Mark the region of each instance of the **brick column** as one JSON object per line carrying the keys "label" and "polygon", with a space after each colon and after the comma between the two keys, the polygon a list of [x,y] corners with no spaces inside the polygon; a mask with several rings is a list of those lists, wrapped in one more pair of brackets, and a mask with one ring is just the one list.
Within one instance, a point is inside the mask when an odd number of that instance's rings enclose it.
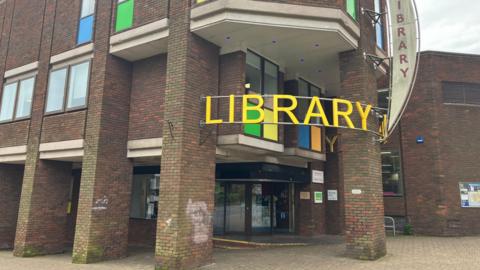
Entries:
{"label": "brick column", "polygon": [[71,163],[48,161],[39,160],[39,146],[40,146],[44,107],[50,63],[51,44],[52,40],[56,0],[46,0],[42,29],[42,38],[39,45],[38,52],[39,67],[34,91],[32,111],[27,147],[27,153],[17,225],[14,251],[14,255],[25,257],[64,252],[64,247],[67,203],[70,185],[71,173]]}
{"label": "brick column", "polygon": [[23,175],[23,165],[14,165],[0,164],[0,205],[3,207],[0,207],[0,249],[8,249],[13,248],[18,214]]}
{"label": "brick column", "polygon": [[90,82],[87,120],[85,134],[85,153],[83,158],[77,219],[73,253],[73,263],[92,263],[107,259],[121,258],[127,256],[131,184],[133,175],[133,164],[127,157],[128,126],[131,82],[131,64],[119,58],[109,55],[109,36],[111,24],[112,6],[112,1],[97,1],[95,41],[95,48]]}
{"label": "brick column", "polygon": [[[384,211],[381,169],[381,162],[380,145],[376,140],[376,136],[366,132],[351,130],[339,130],[339,161],[342,165],[340,176],[344,181],[345,228],[347,247],[347,252],[352,256],[359,259],[376,259],[386,254],[384,223],[383,218]],[[372,66],[365,61],[361,51],[353,51],[340,54],[342,98],[354,101],[359,101],[371,104],[376,104],[376,81]],[[356,190],[362,194],[353,194],[352,190]],[[358,119],[352,119],[355,123],[359,123]],[[373,123],[369,123],[374,131]]]}
{"label": "brick column", "polygon": [[[296,213],[296,224],[298,234],[304,236],[312,236],[325,234],[326,228],[326,221],[325,217],[326,207],[326,192],[324,188],[324,184],[314,183],[308,183],[298,187],[297,197],[298,201]],[[311,170],[318,170],[323,171],[324,169],[323,162],[318,161],[311,163]],[[314,198],[314,192],[323,192],[324,198],[323,203],[315,203]],[[310,200],[299,198],[300,192],[306,192],[310,193]]]}
{"label": "brick column", "polygon": [[201,102],[200,96],[218,94],[218,48],[212,44],[191,33],[189,23],[189,8],[190,0],[171,1],[170,10],[170,32],[168,44],[167,75],[163,136],[163,151],[161,165],[160,195],[156,247],[156,269],[190,269],[212,262],[212,246],[215,173],[215,127],[198,125],[204,114],[204,107]]}

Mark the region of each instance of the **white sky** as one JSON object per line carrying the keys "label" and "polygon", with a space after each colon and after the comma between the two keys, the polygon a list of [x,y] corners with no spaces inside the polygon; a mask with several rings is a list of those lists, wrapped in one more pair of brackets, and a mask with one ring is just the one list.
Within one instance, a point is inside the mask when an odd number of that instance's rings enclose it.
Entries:
{"label": "white sky", "polygon": [[432,50],[454,52],[480,54],[480,0],[416,0],[417,5],[419,12],[419,16],[421,27],[421,51]]}

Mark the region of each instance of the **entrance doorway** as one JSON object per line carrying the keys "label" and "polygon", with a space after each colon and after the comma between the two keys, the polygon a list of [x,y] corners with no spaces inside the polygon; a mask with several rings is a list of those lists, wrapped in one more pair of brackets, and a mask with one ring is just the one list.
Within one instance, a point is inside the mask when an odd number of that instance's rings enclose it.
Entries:
{"label": "entrance doorway", "polygon": [[214,229],[215,234],[245,234],[249,235],[254,234],[288,233],[294,231],[294,183],[272,182],[254,182],[250,183],[228,182],[217,182],[215,192],[215,206]]}

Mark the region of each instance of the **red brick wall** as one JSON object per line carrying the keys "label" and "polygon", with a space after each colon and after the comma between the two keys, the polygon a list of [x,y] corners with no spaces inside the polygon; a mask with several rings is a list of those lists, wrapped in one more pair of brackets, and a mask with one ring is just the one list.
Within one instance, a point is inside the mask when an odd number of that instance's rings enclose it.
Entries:
{"label": "red brick wall", "polygon": [[166,54],[165,54],[138,61],[133,64],[130,109],[129,134],[129,140],[162,137],[162,128],[164,104],[166,69]]}
{"label": "red brick wall", "polygon": [[[134,0],[134,15],[132,28],[138,27],[150,23],[163,19],[167,17],[168,9],[168,4],[169,0]],[[112,25],[111,32],[113,35],[115,32],[115,27],[116,13],[117,1],[113,1]]]}
{"label": "red brick wall", "polygon": [[44,121],[42,127],[42,135],[41,142],[43,143],[70,140],[80,139],[84,138],[85,120],[86,115],[86,111],[82,110],[82,111],[73,112],[55,115],[45,116]]}
{"label": "red brick wall", "polygon": [[0,124],[0,147],[6,147],[23,145],[27,144],[28,134],[28,130],[30,123],[31,122],[28,120],[16,122]]}
{"label": "red brick wall", "polygon": [[69,1],[57,1],[55,24],[55,26],[52,47],[52,56],[66,51],[72,49],[76,48],[76,42],[81,6],[81,0],[71,0]]}
{"label": "red brick wall", "polygon": [[0,164],[0,205],[3,205],[0,208],[0,249],[9,249],[13,247],[15,235],[21,191],[23,174],[23,166],[19,165],[10,165]]}
{"label": "red brick wall", "polygon": [[157,224],[156,220],[136,219],[130,219],[129,226],[129,246],[151,247],[155,247],[156,228]]}
{"label": "red brick wall", "polygon": [[45,8],[45,0],[32,1],[30,0],[15,0],[15,8],[13,16],[13,21],[9,44],[8,55],[6,66],[7,70],[34,62],[38,60],[40,47],[40,42],[42,31],[42,25]]}
{"label": "red brick wall", "polygon": [[[412,98],[402,121],[402,135],[404,167],[407,197],[407,204],[408,216],[415,232],[422,234],[445,235],[457,235],[476,234],[480,233],[480,209],[466,209],[460,207],[459,182],[480,182],[480,173],[477,160],[480,149],[477,142],[480,138],[480,132],[477,128],[480,109],[476,107],[444,105],[442,98],[442,81],[480,83],[480,57],[476,56],[427,52],[422,54],[419,74]],[[416,144],[415,138],[420,135],[425,136],[425,144]]]}

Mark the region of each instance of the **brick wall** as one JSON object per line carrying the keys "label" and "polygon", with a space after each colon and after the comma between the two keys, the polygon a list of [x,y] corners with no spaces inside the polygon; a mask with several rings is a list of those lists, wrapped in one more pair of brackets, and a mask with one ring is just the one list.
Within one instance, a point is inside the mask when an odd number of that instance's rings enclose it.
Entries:
{"label": "brick wall", "polygon": [[55,24],[52,47],[52,56],[66,51],[72,49],[76,48],[76,43],[78,27],[80,15],[81,4],[82,0],[75,0],[71,1],[57,1]]}
{"label": "brick wall", "polygon": [[130,106],[129,140],[162,137],[162,128],[164,104],[166,69],[166,54],[165,54],[138,61],[133,64],[131,97]]}
{"label": "brick wall", "polygon": [[33,1],[29,0],[16,0],[14,6],[13,22],[8,47],[8,55],[6,65],[7,70],[31,63],[37,61],[39,56],[40,44],[42,32],[42,27],[43,17],[45,10],[46,0]]}
{"label": "brick wall", "polygon": [[84,134],[86,113],[85,109],[81,111],[47,116],[45,116],[42,128],[41,142],[43,143],[69,140],[84,139]]}
{"label": "brick wall", "polygon": [[[419,74],[412,98],[402,121],[402,135],[404,170],[406,188],[408,217],[416,233],[434,235],[464,235],[480,233],[479,221],[480,209],[466,209],[460,207],[459,182],[479,182],[480,174],[478,167],[477,157],[480,152],[477,142],[480,138],[480,132],[477,128],[478,116],[480,111],[478,107],[444,105],[442,98],[442,81],[476,83],[480,83],[480,75],[479,71],[480,61],[479,56],[449,54],[432,52],[422,53]],[[416,144],[416,136],[425,136],[425,144]]]}
{"label": "brick wall", "polygon": [[[168,2],[172,0],[134,0],[134,12],[133,23],[132,28],[138,27],[156,21],[166,18],[168,14]],[[112,25],[111,29],[111,33],[115,35],[116,8],[117,6],[117,1],[113,1]]]}
{"label": "brick wall", "polygon": [[156,227],[156,220],[136,219],[130,219],[129,224],[129,246],[148,247],[155,247]]}
{"label": "brick wall", "polygon": [[19,165],[10,165],[0,164],[0,205],[3,205],[0,209],[0,250],[13,248],[16,228],[18,211],[22,184],[23,170],[23,166]]}
{"label": "brick wall", "polygon": [[23,145],[27,144],[28,134],[28,129],[30,124],[30,120],[18,121],[20,122],[8,123],[0,124],[0,147],[6,147]]}

